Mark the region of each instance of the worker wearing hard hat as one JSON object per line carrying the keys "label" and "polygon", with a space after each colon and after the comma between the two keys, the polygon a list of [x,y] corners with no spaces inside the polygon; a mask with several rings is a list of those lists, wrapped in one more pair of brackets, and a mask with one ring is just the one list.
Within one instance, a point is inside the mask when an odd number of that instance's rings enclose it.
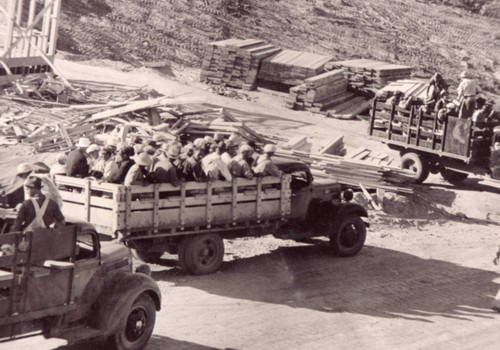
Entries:
{"label": "worker wearing hard hat", "polygon": [[61,208],[63,204],[62,198],[57,187],[52,180],[51,175],[46,173],[36,173],[34,166],[28,163],[20,163],[17,168],[17,172],[16,176],[24,180],[23,187],[24,185],[24,200],[29,199],[29,194],[30,190],[27,186],[29,177],[35,177],[40,179],[42,183],[41,192],[48,198],[52,200]]}
{"label": "worker wearing hard hat", "polygon": [[472,117],[475,107],[476,96],[480,91],[480,90],[475,81],[476,80],[471,79],[468,72],[463,71],[460,76],[461,81],[458,87],[457,91],[458,95],[458,99],[460,103],[458,115],[459,118],[467,119]]}
{"label": "worker wearing hard hat", "polygon": [[161,153],[158,157],[158,161],[154,165],[153,171],[155,183],[172,183],[175,187],[179,185],[181,181],[177,175],[177,170],[173,162],[178,159],[180,155],[180,148],[176,145],[172,145],[164,144],[161,149],[163,149]]}
{"label": "worker wearing hard hat", "polygon": [[275,145],[271,144],[267,144],[264,148],[264,154],[257,159],[256,164],[253,168],[254,173],[261,176],[281,176],[282,172],[278,168],[271,160],[272,157],[275,153],[277,149]]}
{"label": "worker wearing hard hat", "polygon": [[135,164],[131,166],[126,176],[124,181],[124,185],[145,185],[149,184],[148,180],[148,173],[147,169],[152,165],[153,161],[150,155],[144,152],[134,156]]}
{"label": "worker wearing hard hat", "polygon": [[229,165],[229,169],[231,173],[234,177],[242,177],[250,180],[253,179],[254,175],[250,165],[252,161],[253,148],[247,144],[242,144],[239,148],[238,153],[232,160]]}
{"label": "worker wearing hard hat", "polygon": [[85,137],[81,137],[76,145],[77,148],[69,153],[66,163],[66,175],[75,177],[84,178],[88,176],[89,172],[89,167],[87,159],[86,149],[90,147],[90,140]]}

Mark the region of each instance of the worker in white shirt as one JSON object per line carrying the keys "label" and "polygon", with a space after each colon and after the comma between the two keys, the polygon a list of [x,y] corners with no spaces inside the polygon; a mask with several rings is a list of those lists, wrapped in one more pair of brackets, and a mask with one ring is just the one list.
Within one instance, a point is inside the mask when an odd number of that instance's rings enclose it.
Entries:
{"label": "worker in white shirt", "polygon": [[475,107],[476,96],[480,90],[475,81],[469,77],[468,73],[464,71],[460,74],[461,81],[458,87],[457,91],[458,95],[458,99],[460,103],[458,117],[463,119],[467,119],[472,117]]}

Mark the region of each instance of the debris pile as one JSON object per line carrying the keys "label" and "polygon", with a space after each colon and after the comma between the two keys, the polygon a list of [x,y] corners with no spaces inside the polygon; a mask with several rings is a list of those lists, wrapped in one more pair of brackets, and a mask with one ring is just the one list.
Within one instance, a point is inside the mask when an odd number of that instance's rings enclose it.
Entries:
{"label": "debris pile", "polygon": [[222,85],[239,88],[247,90],[253,90],[256,86],[256,82],[259,66],[263,59],[280,51],[281,49],[262,40],[250,39],[243,40],[237,39],[229,39],[210,43],[206,46],[202,66],[200,80]]}
{"label": "debris pile", "polygon": [[276,83],[293,86],[299,85],[304,83],[306,79],[317,75],[323,73],[325,64],[334,58],[331,56],[320,55],[301,51],[289,50],[284,50],[263,60],[258,73],[259,82]]}
{"label": "debris pile", "polygon": [[325,70],[329,71],[343,68],[346,72],[347,77],[349,81],[349,86],[353,91],[357,91],[369,94],[372,94],[392,81],[411,78],[412,67],[402,65],[398,65],[384,62],[367,59],[354,59],[356,60],[336,61],[328,62],[325,66]]}
{"label": "debris pile", "polygon": [[347,91],[348,80],[344,76],[343,70],[339,69],[317,75],[311,78],[307,78],[303,84],[290,88],[290,93],[286,101],[286,107],[298,110],[309,110],[314,112],[318,112],[327,108],[344,102],[352,98],[355,94]]}

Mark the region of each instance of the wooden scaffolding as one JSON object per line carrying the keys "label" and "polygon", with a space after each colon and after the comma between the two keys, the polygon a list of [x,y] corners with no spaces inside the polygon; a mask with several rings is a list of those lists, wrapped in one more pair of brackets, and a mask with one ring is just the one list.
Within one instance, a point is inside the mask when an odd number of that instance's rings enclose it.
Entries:
{"label": "wooden scaffolding", "polygon": [[53,61],[56,48],[58,29],[58,23],[61,7],[61,0],[0,0],[0,85],[7,83],[25,75],[49,72],[54,70]]}

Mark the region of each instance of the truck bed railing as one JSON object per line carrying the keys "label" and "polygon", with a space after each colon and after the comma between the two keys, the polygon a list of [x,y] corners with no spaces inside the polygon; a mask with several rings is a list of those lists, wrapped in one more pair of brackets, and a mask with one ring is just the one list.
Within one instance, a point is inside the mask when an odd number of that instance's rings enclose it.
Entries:
{"label": "truck bed railing", "polygon": [[374,99],[371,113],[369,135],[379,139],[386,143],[406,148],[413,149],[462,160],[468,162],[473,155],[474,150],[484,145],[485,140],[481,137],[475,137],[471,121],[450,116],[446,122],[441,124],[438,120],[437,113],[429,114],[424,113],[418,106],[412,106],[409,110],[390,104],[385,104]]}
{"label": "truck bed railing", "polygon": [[127,236],[141,231],[153,234],[163,231],[181,231],[194,227],[201,227],[208,229],[218,225],[233,225],[250,220],[261,221],[273,219],[287,220],[291,208],[290,201],[291,193],[290,187],[291,175],[280,177],[259,177],[249,180],[242,178],[235,178],[231,181],[197,182],[183,182],[177,187],[170,184],[153,184],[145,186],[127,186],[109,183],[102,183],[95,180],[77,178],[57,175],[55,179],[63,201],[63,213],[68,220],[84,220],[93,224],[100,233],[113,235],[119,232]]}

